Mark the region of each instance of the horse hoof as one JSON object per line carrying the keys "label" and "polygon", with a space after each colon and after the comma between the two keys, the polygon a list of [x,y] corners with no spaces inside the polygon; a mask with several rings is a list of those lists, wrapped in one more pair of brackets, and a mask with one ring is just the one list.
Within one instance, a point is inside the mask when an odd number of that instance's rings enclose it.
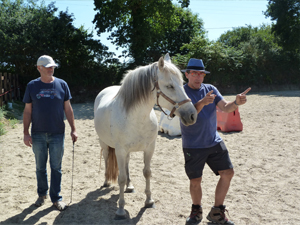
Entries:
{"label": "horse hoof", "polygon": [[115,220],[121,220],[126,219],[126,214],[125,210],[121,210],[119,208],[116,212],[115,216]]}
{"label": "horse hoof", "polygon": [[103,187],[110,187],[112,185],[109,183],[105,183],[104,182]]}
{"label": "horse hoof", "polygon": [[135,193],[135,191],[134,186],[129,186],[131,187],[127,187],[125,191],[127,193]]}
{"label": "horse hoof", "polygon": [[145,203],[145,208],[155,208],[155,204],[154,201],[152,201],[148,203]]}
{"label": "horse hoof", "polygon": [[125,216],[115,215],[115,220],[122,220],[126,219],[126,216],[124,215]]}

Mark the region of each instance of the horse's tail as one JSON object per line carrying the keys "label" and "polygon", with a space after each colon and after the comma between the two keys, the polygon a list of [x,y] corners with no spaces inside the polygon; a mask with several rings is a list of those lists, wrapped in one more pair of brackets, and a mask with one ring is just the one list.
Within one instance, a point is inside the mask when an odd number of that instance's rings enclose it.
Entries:
{"label": "horse's tail", "polygon": [[114,148],[109,147],[108,152],[107,166],[106,170],[105,177],[107,181],[112,181],[110,182],[115,183],[117,182],[118,174],[119,174],[118,165],[116,157],[115,150]]}

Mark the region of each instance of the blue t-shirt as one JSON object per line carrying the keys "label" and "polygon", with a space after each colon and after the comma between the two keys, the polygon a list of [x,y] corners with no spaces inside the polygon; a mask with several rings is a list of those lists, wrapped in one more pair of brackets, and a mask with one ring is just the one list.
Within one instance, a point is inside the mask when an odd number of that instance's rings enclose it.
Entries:
{"label": "blue t-shirt", "polygon": [[217,88],[212,85],[208,84],[203,84],[202,82],[200,89],[193,89],[188,86],[188,84],[184,85],[184,88],[187,94],[192,101],[193,104],[197,103],[200,99],[204,98],[209,91],[213,90],[213,92],[216,96],[213,103],[205,106],[203,108],[198,115],[196,123],[190,126],[186,126],[180,123],[182,136],[182,142],[183,148],[189,148],[196,149],[209,148],[214,146],[222,141],[222,140],[217,131],[217,127],[216,106],[219,101],[223,99],[223,97],[217,89]]}
{"label": "blue t-shirt", "polygon": [[32,111],[31,120],[32,122],[31,133],[64,133],[65,129],[64,118],[64,102],[72,98],[69,88],[67,84],[64,80],[55,77],[54,81],[51,83],[46,83],[42,82],[40,78],[30,81],[27,85],[23,100],[24,103],[32,103]]}

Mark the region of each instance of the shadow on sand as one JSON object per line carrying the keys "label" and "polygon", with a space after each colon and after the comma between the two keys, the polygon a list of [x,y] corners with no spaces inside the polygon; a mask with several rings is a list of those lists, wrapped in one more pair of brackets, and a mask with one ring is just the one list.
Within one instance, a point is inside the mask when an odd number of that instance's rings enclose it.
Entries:
{"label": "shadow on sand", "polygon": [[[111,192],[115,188],[105,188],[101,187],[101,188],[87,194],[85,198],[78,203],[69,205],[66,210],[59,213],[56,217],[52,224],[100,224],[106,225],[107,224],[111,225],[118,224],[137,224],[143,215],[147,208],[141,208],[135,217],[131,218],[127,210],[126,210],[126,219],[120,220],[115,217],[115,213],[117,209],[117,204],[119,195],[114,194],[108,199],[104,199],[103,197]],[[51,206],[35,213],[34,215],[34,211],[39,209],[33,204],[26,208],[20,213],[12,217],[0,222],[1,225],[24,224],[49,224],[46,222],[39,221],[54,210],[58,210]],[[29,218],[25,219],[28,215],[32,215]]]}
{"label": "shadow on sand", "polygon": [[181,139],[181,135],[175,136],[170,136],[167,134],[160,131],[158,131],[158,135],[162,137],[166,138],[170,140],[179,139]]}
{"label": "shadow on sand", "polygon": [[75,204],[71,204],[68,208],[55,218],[53,224],[111,224],[137,224],[145,211],[146,211],[146,208],[141,208],[136,217],[131,218],[127,210],[126,210],[126,219],[120,220],[116,219],[115,214],[118,207],[117,204],[119,195],[111,195],[110,199],[105,199],[102,197],[108,194],[113,190],[113,187],[106,188],[102,187],[101,188],[87,194],[86,198]]}
{"label": "shadow on sand", "polygon": [[28,215],[33,213],[34,211],[34,210],[38,209],[33,203],[32,205],[22,211],[21,213],[14,216],[4,221],[0,222],[0,224],[6,225],[9,224],[35,224],[43,217],[50,213],[51,211],[56,210],[53,206],[52,206],[41,211],[40,211],[34,215],[33,215],[27,219],[25,219]]}

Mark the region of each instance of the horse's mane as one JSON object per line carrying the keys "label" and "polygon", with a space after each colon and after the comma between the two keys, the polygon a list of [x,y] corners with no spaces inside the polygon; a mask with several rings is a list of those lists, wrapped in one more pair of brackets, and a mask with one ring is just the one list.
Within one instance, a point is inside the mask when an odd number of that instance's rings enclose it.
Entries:
{"label": "horse's mane", "polygon": [[[154,82],[157,78],[158,66],[158,62],[145,66],[141,66],[133,70],[128,71],[123,78],[121,82],[121,86],[119,91],[117,95],[122,99],[123,105],[127,113],[131,109],[144,102],[148,102],[150,95],[151,97],[151,92],[154,86]],[[164,61],[164,71],[174,74],[174,77],[176,73],[180,80],[182,80],[181,74],[178,68],[174,64]]]}

